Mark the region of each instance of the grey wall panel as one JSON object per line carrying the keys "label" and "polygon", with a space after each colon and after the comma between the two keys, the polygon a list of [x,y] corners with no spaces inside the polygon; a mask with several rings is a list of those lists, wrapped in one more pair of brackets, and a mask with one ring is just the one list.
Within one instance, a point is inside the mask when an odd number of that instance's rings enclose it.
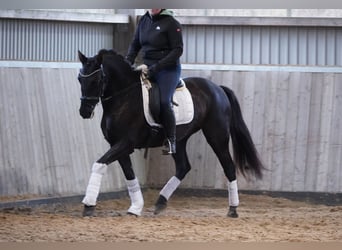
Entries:
{"label": "grey wall panel", "polygon": [[77,61],[77,50],[81,50],[89,55],[93,55],[97,53],[100,48],[113,48],[114,24],[89,23],[73,22],[40,21],[34,20],[0,19],[0,60],[20,60],[43,61]]}
{"label": "grey wall panel", "polygon": [[[270,171],[266,171],[263,181],[257,181],[253,178],[246,180],[239,176],[240,189],[257,190],[326,192],[342,192],[342,174],[341,169],[342,159],[341,102],[342,90],[341,85],[342,73],[270,71],[253,71],[183,70],[183,76],[200,76],[212,79],[216,83],[226,85],[234,90],[239,100],[245,120],[264,163]],[[83,194],[87,184],[92,163],[108,149],[108,145],[103,139],[99,125],[102,107],[98,106],[93,120],[82,120],[78,114],[79,100],[79,85],[76,79],[77,69],[29,68],[1,68],[0,83],[0,174],[0,195],[36,194],[41,196]],[[200,132],[190,138],[187,147],[192,170],[182,183],[182,187],[203,188],[225,188],[226,182],[222,169],[216,157]],[[162,186],[175,172],[171,157],[162,156],[159,148],[151,150],[149,160],[143,159],[143,151],[136,151],[133,156],[133,164],[139,179],[143,185]],[[102,191],[113,191],[125,188],[123,176],[118,164],[114,163],[108,168],[108,172],[103,180]]]}
{"label": "grey wall panel", "polygon": [[[100,121],[102,113],[101,106],[97,105],[95,116],[92,120],[83,120],[78,113],[80,92],[76,69],[36,68],[8,68],[0,67],[0,74],[0,196],[6,196],[28,194],[32,194],[41,196],[60,195],[84,194],[88,181],[92,164],[106,152],[109,148],[103,137],[100,127]],[[105,192],[121,190],[126,188],[122,172],[117,162],[109,166],[108,171],[103,180],[101,191]],[[133,154],[132,159],[136,173],[143,186],[145,184],[146,174],[146,162],[143,158],[143,152],[138,151]]]}
{"label": "grey wall panel", "polygon": [[[341,102],[342,90],[341,83],[342,73],[324,73],[273,71],[214,71],[208,72],[192,70],[183,71],[184,76],[200,76],[209,77],[218,84],[222,84],[233,89],[239,100],[244,118],[263,161],[269,171],[264,171],[264,180],[258,181],[253,178],[246,180],[240,175],[238,179],[240,189],[255,190],[290,191],[331,192],[342,192],[342,179],[341,175],[342,157],[342,117]],[[221,167],[216,157],[204,138],[203,134],[199,132],[190,138],[187,145],[188,154],[192,169],[182,183],[182,187],[199,188],[226,188],[226,181]],[[157,186],[162,186],[175,172],[173,161],[160,154],[160,149],[151,149],[148,183]],[[160,162],[164,162],[162,170],[160,166]]]}

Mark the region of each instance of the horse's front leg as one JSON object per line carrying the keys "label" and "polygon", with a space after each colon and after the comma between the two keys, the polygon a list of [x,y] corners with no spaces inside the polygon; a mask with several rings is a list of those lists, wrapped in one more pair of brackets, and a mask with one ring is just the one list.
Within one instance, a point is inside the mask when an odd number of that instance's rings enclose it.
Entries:
{"label": "horse's front leg", "polygon": [[142,212],[144,204],[144,201],[140,186],[138,180],[135,175],[129,155],[119,158],[118,160],[125,176],[127,188],[128,190],[129,196],[131,200],[131,205],[128,210],[127,213],[133,215],[140,216]]}
{"label": "horse's front leg", "polygon": [[126,157],[135,150],[130,145],[130,144],[124,141],[120,141],[115,144],[98,160],[93,164],[91,173],[90,177],[86,191],[86,194],[82,202],[84,205],[83,216],[92,216],[94,215],[96,203],[100,189],[102,178],[106,171],[108,165],[116,160],[120,159],[122,157]]}
{"label": "horse's front leg", "polygon": [[101,182],[103,176],[107,169],[107,165],[103,163],[97,162],[95,162],[92,167],[91,173],[86,191],[86,194],[82,202],[84,205],[83,216],[94,216],[95,208],[98,195],[100,190]]}

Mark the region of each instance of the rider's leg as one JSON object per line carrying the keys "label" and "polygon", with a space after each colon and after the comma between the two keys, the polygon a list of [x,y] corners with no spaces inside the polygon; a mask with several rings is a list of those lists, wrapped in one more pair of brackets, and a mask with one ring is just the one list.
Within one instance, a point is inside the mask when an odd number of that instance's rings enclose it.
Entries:
{"label": "rider's leg", "polygon": [[176,123],[174,113],[171,102],[172,101],[172,97],[177,86],[179,82],[181,69],[180,65],[176,65],[178,66],[170,67],[160,71],[156,76],[156,81],[159,86],[160,92],[161,117],[161,122],[164,128],[167,140],[167,147],[164,153],[169,154],[174,154],[176,151]]}

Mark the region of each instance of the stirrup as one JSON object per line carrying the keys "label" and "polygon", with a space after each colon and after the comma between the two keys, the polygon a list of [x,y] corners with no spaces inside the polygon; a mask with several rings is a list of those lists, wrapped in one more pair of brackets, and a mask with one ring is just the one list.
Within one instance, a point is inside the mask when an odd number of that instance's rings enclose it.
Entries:
{"label": "stirrup", "polygon": [[167,139],[165,145],[163,145],[167,148],[162,150],[162,151],[164,155],[168,155],[175,154],[176,152],[176,145],[175,141],[173,144],[170,139]]}

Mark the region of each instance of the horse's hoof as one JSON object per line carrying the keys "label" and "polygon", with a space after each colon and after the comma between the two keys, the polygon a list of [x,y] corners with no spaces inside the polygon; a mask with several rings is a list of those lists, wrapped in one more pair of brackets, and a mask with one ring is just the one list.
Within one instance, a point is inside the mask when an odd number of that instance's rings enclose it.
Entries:
{"label": "horse's hoof", "polygon": [[140,217],[138,215],[131,212],[127,212],[127,215],[135,217]]}
{"label": "horse's hoof", "polygon": [[90,206],[84,205],[84,207],[82,215],[84,217],[94,217],[95,215],[95,207],[97,206]]}
{"label": "horse's hoof", "polygon": [[235,206],[230,206],[229,209],[227,216],[227,217],[234,218],[238,218],[238,214],[236,210],[238,208]]}
{"label": "horse's hoof", "polygon": [[158,215],[159,214],[166,209],[167,205],[163,205],[159,204],[160,205],[155,205],[154,214],[154,215]]}
{"label": "horse's hoof", "polygon": [[166,209],[167,205],[167,201],[165,197],[161,195],[160,195],[155,205],[154,214],[155,215],[159,214]]}

